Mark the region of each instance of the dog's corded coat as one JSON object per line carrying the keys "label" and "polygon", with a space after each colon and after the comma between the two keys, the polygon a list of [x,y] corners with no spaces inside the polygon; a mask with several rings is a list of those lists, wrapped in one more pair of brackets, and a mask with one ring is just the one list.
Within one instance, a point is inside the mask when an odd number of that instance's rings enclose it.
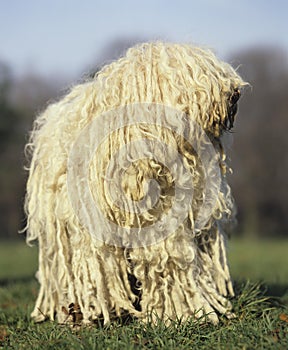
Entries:
{"label": "dog's corded coat", "polygon": [[[31,155],[25,208],[27,215],[27,242],[39,241],[39,270],[37,275],[40,283],[40,290],[32,316],[37,322],[49,317],[64,323],[72,314],[68,310],[76,306],[82,322],[87,324],[102,317],[107,324],[114,316],[120,316],[126,313],[141,319],[153,318],[170,319],[207,316],[210,321],[217,322],[219,313],[231,316],[231,304],[227,297],[234,296],[226,256],[224,226],[226,222],[233,219],[234,205],[226,178],[225,152],[221,139],[223,132],[233,126],[236,104],[243,81],[231,66],[217,59],[211,51],[187,45],[157,43],[142,44],[128,50],[126,56],[106,66],[91,80],[72,88],[70,93],[58,102],[52,104],[36,119],[27,150]],[[99,175],[114,152],[139,134],[173,145],[184,158],[193,180],[194,195],[188,215],[178,228],[167,237],[151,245],[131,247],[110,244],[93,239],[87,227],[82,225],[70,202],[67,186],[67,161],[74,143],[83,129],[105,112],[136,103],[153,103],[167,106],[184,113],[197,121],[205,131],[219,155],[219,166],[221,173],[221,187],[209,219],[200,232],[195,229],[195,222],[199,208],[203,202],[203,174],[198,156],[184,139],[176,135],[171,129],[154,126],[133,125],[114,132],[104,141],[99,150],[101,155],[92,159],[89,171],[89,179],[93,196],[102,198],[100,205],[104,215],[119,225],[132,228],[136,219],[138,227],[149,225],[170,206],[173,198],[173,178],[166,167],[152,159],[138,160],[123,176],[122,185],[127,196],[136,201],[142,198],[144,182],[153,177],[160,185],[162,196],[156,211],[147,213],[140,218],[113,206]]]}

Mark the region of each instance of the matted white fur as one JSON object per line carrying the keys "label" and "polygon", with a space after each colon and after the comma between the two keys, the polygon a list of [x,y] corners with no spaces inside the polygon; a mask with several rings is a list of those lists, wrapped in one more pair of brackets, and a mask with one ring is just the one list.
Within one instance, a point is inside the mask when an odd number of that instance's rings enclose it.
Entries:
{"label": "matted white fur", "polygon": [[[63,99],[49,106],[36,120],[27,149],[32,155],[26,194],[27,242],[39,241],[39,272],[40,290],[32,316],[37,321],[56,318],[61,323],[68,321],[90,323],[102,317],[107,324],[113,317],[128,313],[141,319],[160,318],[164,320],[193,317],[198,318],[206,314],[209,321],[217,322],[219,313],[231,316],[231,304],[228,299],[233,292],[226,256],[224,225],[234,217],[233,200],[226,179],[225,151],[221,139],[223,131],[232,127],[240,88],[245,84],[231,66],[217,59],[212,52],[188,45],[169,44],[157,42],[143,44],[130,49],[124,57],[103,68],[92,80],[74,87]],[[211,144],[216,157],[204,159],[200,150]],[[91,197],[97,204],[103,219],[93,220],[95,212],[91,205]],[[134,123],[127,123],[127,116],[131,116],[131,110],[137,111]],[[155,226],[161,219],[166,226],[161,237],[161,225]],[[206,217],[199,227],[199,218],[204,209]],[[104,130],[104,138],[100,138],[97,128]],[[122,122],[115,128],[117,117]],[[199,126],[203,132],[197,132],[195,125]],[[166,214],[172,212],[168,221]],[[186,198],[181,204],[181,195]],[[117,197],[118,189],[122,195]]]}

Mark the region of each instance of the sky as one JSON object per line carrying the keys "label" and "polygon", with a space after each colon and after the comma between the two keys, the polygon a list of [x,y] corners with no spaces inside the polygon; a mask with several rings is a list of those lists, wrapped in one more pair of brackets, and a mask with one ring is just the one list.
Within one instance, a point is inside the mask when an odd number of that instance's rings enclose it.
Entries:
{"label": "sky", "polygon": [[29,71],[36,72],[43,75],[58,74],[75,76],[90,66],[100,63],[111,44],[117,40],[159,40],[183,42],[188,42],[211,48],[222,58],[232,53],[249,48],[266,45],[280,47],[288,52],[288,0],[240,0],[236,1],[226,0],[144,0],[140,1],[134,0],[104,0],[0,0],[0,61],[5,62],[15,72],[19,74]]}

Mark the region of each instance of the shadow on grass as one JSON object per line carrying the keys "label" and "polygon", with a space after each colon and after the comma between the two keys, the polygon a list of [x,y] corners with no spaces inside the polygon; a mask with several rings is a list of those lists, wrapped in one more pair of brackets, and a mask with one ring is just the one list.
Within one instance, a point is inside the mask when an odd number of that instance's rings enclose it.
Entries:
{"label": "shadow on grass", "polygon": [[268,302],[272,305],[270,306],[283,308],[283,307],[287,308],[288,306],[288,284],[282,284],[276,283],[274,284],[273,283],[269,284],[263,285],[263,295],[267,297],[268,297]]}
{"label": "shadow on grass", "polygon": [[263,285],[265,286],[267,286],[265,295],[272,297],[276,297],[279,298],[285,297],[285,293],[286,294],[286,298],[288,298],[288,284],[271,283],[265,284]]}
{"label": "shadow on grass", "polygon": [[255,287],[259,286],[259,293],[258,297],[264,297],[271,306],[280,307],[288,307],[288,283],[273,283],[261,281],[255,284],[255,281],[252,282],[248,280],[236,280],[234,283],[234,287],[235,291],[236,299],[242,294],[245,284],[255,286]]}

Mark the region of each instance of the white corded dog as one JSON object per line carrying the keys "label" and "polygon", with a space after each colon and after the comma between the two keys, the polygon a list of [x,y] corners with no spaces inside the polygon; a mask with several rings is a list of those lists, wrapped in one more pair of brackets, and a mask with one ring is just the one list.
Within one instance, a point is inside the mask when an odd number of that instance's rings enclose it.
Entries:
{"label": "white corded dog", "polygon": [[216,323],[218,313],[232,316],[231,305],[228,298],[233,292],[226,256],[224,225],[233,218],[233,200],[226,179],[225,151],[221,139],[223,133],[232,128],[243,81],[231,66],[217,59],[211,51],[191,46],[158,42],[142,44],[128,50],[126,56],[104,67],[92,80],[76,86],[60,101],[50,105],[36,120],[27,149],[31,156],[25,208],[27,215],[27,242],[39,241],[39,272],[40,291],[32,316],[37,322],[47,318],[60,322],[91,323],[98,319],[104,319],[104,323],[110,322],[112,318],[127,314],[146,320],[153,319],[174,320],[178,318],[204,318]]}

